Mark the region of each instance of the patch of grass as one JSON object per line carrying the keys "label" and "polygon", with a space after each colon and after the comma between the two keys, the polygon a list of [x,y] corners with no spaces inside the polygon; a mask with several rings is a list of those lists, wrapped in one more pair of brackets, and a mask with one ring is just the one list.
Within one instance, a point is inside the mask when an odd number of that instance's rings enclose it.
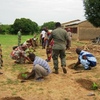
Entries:
{"label": "patch of grass", "polygon": [[45,90],[42,88],[38,88],[38,90]]}
{"label": "patch of grass", "polygon": [[10,84],[17,85],[20,83],[18,82],[20,81],[16,80],[7,79],[6,84]]}
{"label": "patch of grass", "polygon": [[12,67],[11,71],[12,69],[12,72],[20,71],[18,72],[26,72],[27,70],[27,68],[20,65],[15,65],[17,66]]}
{"label": "patch of grass", "polygon": [[84,46],[84,42],[76,41],[78,42],[73,42],[73,45],[78,46]]}
{"label": "patch of grass", "polygon": [[16,95],[18,91],[14,91],[13,90],[12,95]]}
{"label": "patch of grass", "polygon": [[98,88],[98,86],[94,81],[91,88],[93,90],[97,90]]}
{"label": "patch of grass", "polygon": [[28,75],[23,73],[22,76],[24,78],[28,77],[26,76]]}

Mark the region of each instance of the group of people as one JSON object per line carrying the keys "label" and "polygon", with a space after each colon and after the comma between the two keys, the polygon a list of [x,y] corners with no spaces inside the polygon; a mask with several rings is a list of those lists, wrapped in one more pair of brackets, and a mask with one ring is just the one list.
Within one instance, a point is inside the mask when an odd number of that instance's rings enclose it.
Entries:
{"label": "group of people", "polygon": [[[62,70],[65,75],[67,72],[66,65],[67,67],[66,62],[66,52],[65,54],[66,49],[70,49],[70,45],[71,39],[68,34],[66,30],[62,28],[60,23],[58,21],[55,25],[55,28],[51,33],[48,39],[47,44],[47,49],[46,49],[48,54],[51,54],[52,52],[52,55],[50,55],[50,59],[45,60],[40,57],[37,56],[33,53],[29,53],[28,57],[27,55],[29,61],[32,63],[33,63],[33,67],[31,72],[30,73],[25,79],[25,80],[29,79],[33,74],[36,80],[40,80],[44,78],[44,77],[48,75],[52,72],[48,63],[48,62],[51,58],[52,56],[53,61],[54,69],[53,73],[58,74],[59,74],[59,64],[58,57],[60,57]],[[85,70],[91,70],[91,67],[95,67],[97,63],[96,57],[92,54],[89,52],[83,50],[79,48],[76,48],[76,52],[78,55],[78,60],[76,64],[75,64],[73,68],[76,69],[77,69],[79,64],[82,64]],[[44,49],[44,43],[42,40],[42,46]],[[41,37],[43,36],[42,34]],[[53,40],[53,44],[52,42]],[[52,43],[52,47],[51,45]]]}
{"label": "group of people", "polygon": [[21,37],[22,33],[20,32],[22,31],[21,28],[18,32],[18,45],[13,47],[13,49],[10,55],[13,60],[14,58],[15,62],[15,63],[22,64],[24,64],[26,61],[27,59],[28,63],[31,63],[30,59],[28,57],[29,53],[31,53],[35,52],[36,46],[38,46],[37,39],[39,38],[36,38],[36,35],[32,36],[34,37],[27,40],[23,43],[21,43]]}

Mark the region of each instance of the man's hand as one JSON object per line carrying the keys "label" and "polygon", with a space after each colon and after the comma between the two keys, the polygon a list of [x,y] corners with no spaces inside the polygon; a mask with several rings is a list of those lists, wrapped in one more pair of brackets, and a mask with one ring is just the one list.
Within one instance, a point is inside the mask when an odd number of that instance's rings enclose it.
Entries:
{"label": "man's hand", "polygon": [[68,44],[66,47],[66,50],[69,50],[70,48],[70,46]]}
{"label": "man's hand", "polygon": [[83,54],[82,59],[87,59],[87,57],[88,56],[84,55]]}

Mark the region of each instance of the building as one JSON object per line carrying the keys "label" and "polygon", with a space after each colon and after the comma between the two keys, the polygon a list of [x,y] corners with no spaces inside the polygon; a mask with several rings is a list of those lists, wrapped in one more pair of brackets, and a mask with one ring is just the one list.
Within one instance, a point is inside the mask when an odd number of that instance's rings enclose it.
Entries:
{"label": "building", "polygon": [[93,26],[90,22],[86,20],[84,21],[76,20],[74,20],[69,22],[63,23],[62,22],[62,27],[66,29],[67,31],[70,27],[70,29],[72,33],[72,39],[83,40],[88,40],[93,39],[100,36],[100,28],[97,28]]}

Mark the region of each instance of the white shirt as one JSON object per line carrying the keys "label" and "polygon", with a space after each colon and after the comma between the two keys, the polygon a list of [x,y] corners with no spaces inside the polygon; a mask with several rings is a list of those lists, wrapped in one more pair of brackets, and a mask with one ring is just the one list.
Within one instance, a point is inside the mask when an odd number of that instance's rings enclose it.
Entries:
{"label": "white shirt", "polygon": [[44,30],[41,32],[42,38],[44,38],[46,33]]}

